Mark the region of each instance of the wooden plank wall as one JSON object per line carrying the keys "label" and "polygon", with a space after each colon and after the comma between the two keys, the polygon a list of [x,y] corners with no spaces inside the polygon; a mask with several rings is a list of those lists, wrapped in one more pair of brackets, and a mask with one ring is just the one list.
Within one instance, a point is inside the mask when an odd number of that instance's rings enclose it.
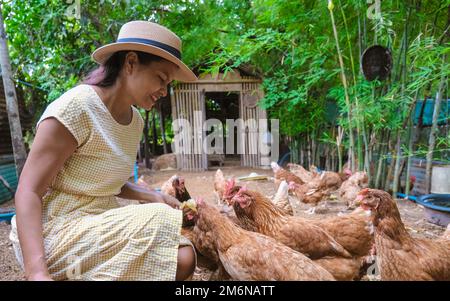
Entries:
{"label": "wooden plank wall", "polygon": [[188,83],[179,83],[174,89],[174,95],[173,99],[172,112],[174,120],[180,119],[184,119],[188,120],[191,126],[190,133],[193,136],[189,137],[189,131],[183,131],[182,140],[186,141],[190,140],[191,142],[186,153],[184,151],[176,150],[177,154],[177,168],[182,170],[191,171],[202,171],[207,168],[207,164],[205,155],[202,150],[203,132],[202,127],[205,114],[204,111],[204,92],[199,90],[198,84]]}
{"label": "wooden plank wall", "polygon": [[[241,166],[252,167],[261,167],[261,155],[259,149],[259,142],[258,123],[261,118],[266,118],[266,111],[261,109],[258,105],[251,107],[246,106],[244,99],[246,94],[254,95],[256,93],[259,97],[258,102],[261,94],[260,89],[260,83],[247,83],[243,82],[242,85],[242,90],[240,94],[240,116],[244,121],[245,125],[249,119],[253,119],[256,123],[256,127],[255,131],[251,131],[246,127],[245,134],[246,132],[245,141],[243,147],[244,152],[241,156]],[[254,79],[251,77],[247,77],[243,76],[243,79]]]}
{"label": "wooden plank wall", "polygon": [[[177,168],[182,170],[193,171],[202,171],[207,169],[207,156],[202,147],[204,135],[202,128],[203,123],[206,117],[205,106],[205,92],[214,91],[218,92],[225,91],[236,91],[240,93],[239,106],[240,117],[245,122],[252,119],[256,122],[256,129],[250,132],[246,131],[241,158],[241,166],[252,167],[261,167],[261,155],[259,149],[259,140],[258,123],[260,119],[267,119],[266,111],[256,106],[248,106],[244,104],[244,97],[251,95],[258,98],[258,102],[262,97],[263,93],[261,89],[261,83],[254,78],[249,76],[243,76],[241,81],[236,80],[229,84],[214,84],[213,82],[201,83],[201,81],[196,83],[180,83],[171,90],[171,98],[172,114],[173,120],[185,119],[189,121],[192,127],[196,126],[197,132],[192,132],[192,136],[190,148],[190,153],[185,153],[175,150],[177,161]],[[185,135],[182,140],[186,141],[189,137]],[[199,112],[196,117],[194,115],[195,110]]]}
{"label": "wooden plank wall", "polygon": [[[414,187],[411,193],[411,194],[416,195],[421,195],[426,194],[425,184],[426,164],[426,159],[414,158],[412,159],[411,174],[412,175],[416,177],[416,181],[414,185]],[[434,161],[433,162],[433,166],[439,166],[446,165],[444,162]],[[405,171],[402,176],[402,183],[405,179]]]}

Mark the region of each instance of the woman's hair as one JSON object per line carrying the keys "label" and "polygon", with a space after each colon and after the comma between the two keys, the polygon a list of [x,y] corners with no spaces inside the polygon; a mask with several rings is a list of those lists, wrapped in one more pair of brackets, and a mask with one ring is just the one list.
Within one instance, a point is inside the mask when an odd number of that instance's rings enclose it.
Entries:
{"label": "woman's hair", "polygon": [[[131,51],[126,50],[116,52],[103,64],[92,71],[83,79],[83,83],[103,87],[108,87],[113,85],[116,81],[123,67],[127,53]],[[137,55],[140,64],[147,65],[153,62],[160,61],[164,59],[155,55],[143,52],[138,51],[134,51]]]}

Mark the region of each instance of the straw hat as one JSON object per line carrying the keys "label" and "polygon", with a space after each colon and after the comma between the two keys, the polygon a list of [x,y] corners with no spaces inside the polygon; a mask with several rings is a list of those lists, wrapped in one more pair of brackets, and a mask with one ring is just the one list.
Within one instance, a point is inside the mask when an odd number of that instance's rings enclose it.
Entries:
{"label": "straw hat", "polygon": [[105,63],[110,56],[115,52],[124,50],[137,51],[141,51],[159,56],[175,64],[179,67],[173,78],[182,81],[194,81],[198,79],[193,72],[181,61],[181,41],[179,37],[167,28],[158,24],[146,21],[132,21],[123,25],[120,30],[117,41],[113,43],[105,45],[95,50],[92,55],[93,60],[100,64]]}

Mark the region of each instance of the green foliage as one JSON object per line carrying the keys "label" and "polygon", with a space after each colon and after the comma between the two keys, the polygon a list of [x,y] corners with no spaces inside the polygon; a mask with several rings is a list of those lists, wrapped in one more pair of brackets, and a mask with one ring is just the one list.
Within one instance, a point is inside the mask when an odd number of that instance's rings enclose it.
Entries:
{"label": "green foliage", "polygon": [[[12,62],[18,84],[24,91],[27,98],[40,110],[66,90],[81,80],[82,76],[95,66],[89,55],[99,46],[114,41],[121,25],[128,21],[141,19],[159,22],[177,33],[183,40],[184,60],[192,67],[200,67],[202,72],[214,72],[248,64],[254,66],[263,80],[265,96],[259,105],[268,110],[270,117],[280,119],[281,133],[290,136],[302,136],[319,129],[325,141],[336,141],[326,129],[338,126],[378,133],[384,130],[396,130],[401,128],[416,94],[421,99],[434,94],[442,74],[448,77],[450,68],[448,59],[442,64],[442,55],[449,56],[450,46],[444,35],[447,24],[449,0],[411,1],[381,1],[381,16],[368,16],[374,5],[363,0],[334,1],[334,15],[347,78],[349,83],[350,108],[346,105],[331,21],[326,1],[276,0],[183,0],[179,1],[163,0],[119,0],[81,1],[80,19],[67,16],[68,2],[55,0],[4,1],[3,9],[9,41]],[[360,71],[360,55],[364,49],[375,43],[390,47],[393,59],[392,76],[386,82],[366,82]],[[338,103],[339,117],[330,121],[325,118],[327,105],[330,101]],[[402,72],[405,33],[407,38],[405,65]],[[346,117],[351,109],[352,119],[349,125]],[[348,133],[342,143],[347,146]]]}

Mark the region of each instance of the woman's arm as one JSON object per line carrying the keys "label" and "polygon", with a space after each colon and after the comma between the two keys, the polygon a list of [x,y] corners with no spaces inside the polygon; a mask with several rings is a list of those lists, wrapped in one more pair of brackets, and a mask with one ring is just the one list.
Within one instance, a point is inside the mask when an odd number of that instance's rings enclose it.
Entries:
{"label": "woman's arm", "polygon": [[181,204],[177,199],[169,195],[161,193],[157,191],[148,189],[139,185],[130,182],[126,182],[122,187],[120,193],[116,196],[127,199],[139,200],[142,203],[165,203],[174,208],[178,208]]}
{"label": "woman's arm", "polygon": [[31,149],[19,179],[17,191],[15,195],[16,215],[16,220],[19,239],[23,257],[25,271],[25,275],[28,280],[51,280],[46,263],[43,241],[42,216],[42,197],[64,163],[73,153],[76,150],[77,142],[70,132],[58,121],[54,118],[49,118],[42,121],[39,126]]}

